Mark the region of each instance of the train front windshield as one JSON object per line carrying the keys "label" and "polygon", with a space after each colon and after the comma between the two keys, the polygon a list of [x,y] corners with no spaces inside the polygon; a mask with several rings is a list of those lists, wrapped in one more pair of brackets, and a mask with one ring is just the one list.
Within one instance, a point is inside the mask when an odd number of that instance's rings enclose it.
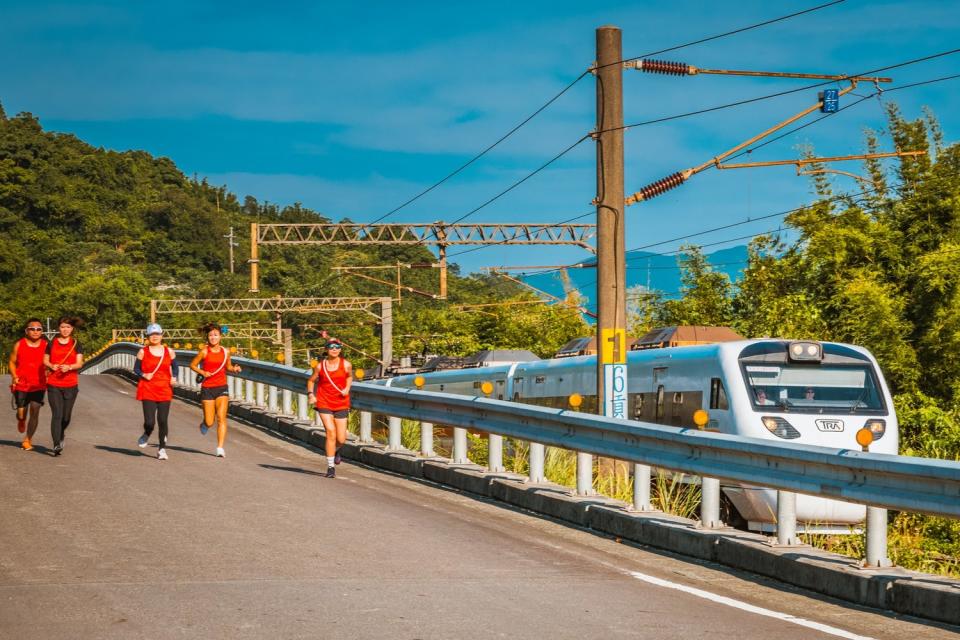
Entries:
{"label": "train front windshield", "polygon": [[882,395],[870,365],[822,365],[817,366],[771,363],[757,364],[743,363],[743,369],[753,405],[757,411],[774,410],[824,414],[853,413],[884,413],[885,409]]}

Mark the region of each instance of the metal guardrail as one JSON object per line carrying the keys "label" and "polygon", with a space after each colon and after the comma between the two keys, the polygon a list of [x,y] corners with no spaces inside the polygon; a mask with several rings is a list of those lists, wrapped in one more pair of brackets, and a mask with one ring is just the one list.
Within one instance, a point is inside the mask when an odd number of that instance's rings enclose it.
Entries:
{"label": "metal guardrail", "polygon": [[[719,479],[778,489],[778,538],[783,545],[795,541],[796,517],[790,508],[794,492],[870,505],[867,516],[867,565],[886,565],[886,508],[960,518],[960,463],[789,443],[774,443],[759,439],[676,428],[491,399],[395,388],[356,382],[351,395],[353,407],[361,412],[361,440],[370,441],[371,413],[390,416],[390,448],[400,449],[400,418],[414,419],[422,423],[422,453],[432,454],[432,424],[455,426],[453,462],[466,462],[466,429],[489,432],[491,468],[496,471],[504,436],[531,442],[531,479],[542,479],[542,445],[546,445],[703,476],[705,504],[708,484]],[[297,394],[297,417],[307,419],[305,385],[309,372],[278,364],[235,358],[243,372],[229,378],[231,397],[244,399],[293,416],[291,398]],[[118,368],[131,369],[139,344],[121,343],[108,347],[85,364],[84,373],[99,373]],[[179,383],[194,388],[193,373],[183,366]],[[177,352],[177,361],[185,366],[197,352]],[[541,458],[537,468],[534,444],[539,447]],[[283,393],[283,407],[278,406],[278,391]],[[701,517],[707,527],[715,520]]]}

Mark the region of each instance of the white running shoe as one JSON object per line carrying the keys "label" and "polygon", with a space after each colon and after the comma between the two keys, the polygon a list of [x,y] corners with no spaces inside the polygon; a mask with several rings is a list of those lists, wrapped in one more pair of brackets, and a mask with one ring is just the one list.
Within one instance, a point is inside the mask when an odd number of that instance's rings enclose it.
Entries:
{"label": "white running shoe", "polygon": [[158,452],[158,460],[167,460],[168,458],[167,454],[164,448],[160,448]]}
{"label": "white running shoe", "polygon": [[219,446],[216,450],[216,456],[219,457],[225,458],[225,452],[223,448]]}

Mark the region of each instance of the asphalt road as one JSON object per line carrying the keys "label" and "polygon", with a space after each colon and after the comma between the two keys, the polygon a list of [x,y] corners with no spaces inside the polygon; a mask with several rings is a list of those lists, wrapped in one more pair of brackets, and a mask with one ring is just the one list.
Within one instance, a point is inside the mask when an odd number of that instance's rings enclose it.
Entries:
{"label": "asphalt road", "polygon": [[44,408],[33,452],[21,452],[12,411],[0,414],[0,638],[605,638],[813,639],[830,638],[956,638],[956,630],[850,606],[744,574],[643,549],[437,487],[345,463],[334,481],[322,477],[326,462],[317,452],[232,422],[224,459],[214,458],[215,438],[198,433],[199,408],[176,401],[171,412],[170,460],[157,461],[155,443],[143,451],[135,445],[141,430],[140,409],[129,383],[106,376],[82,376],[79,400],[61,458],[49,455],[49,409]]}

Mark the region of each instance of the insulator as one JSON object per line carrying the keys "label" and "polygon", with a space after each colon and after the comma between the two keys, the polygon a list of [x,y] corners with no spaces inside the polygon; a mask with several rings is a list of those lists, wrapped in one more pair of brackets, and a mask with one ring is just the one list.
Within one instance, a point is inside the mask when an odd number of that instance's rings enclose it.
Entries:
{"label": "insulator", "polygon": [[646,59],[640,60],[639,70],[646,72],[680,76],[689,74],[689,65],[685,63],[660,60]]}
{"label": "insulator", "polygon": [[635,197],[637,201],[645,201],[660,195],[669,190],[677,187],[684,183],[687,179],[682,172],[677,172],[642,188]]}

